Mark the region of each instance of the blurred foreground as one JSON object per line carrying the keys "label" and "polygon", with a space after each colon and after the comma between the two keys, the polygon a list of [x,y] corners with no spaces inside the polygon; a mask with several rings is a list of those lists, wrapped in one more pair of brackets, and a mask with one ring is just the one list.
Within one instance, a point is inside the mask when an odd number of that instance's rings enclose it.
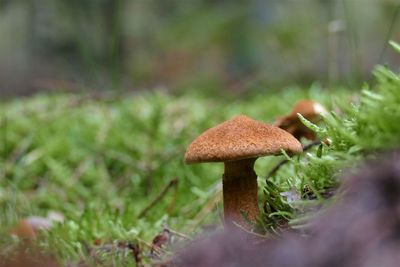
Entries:
{"label": "blurred foreground", "polygon": [[261,240],[256,234],[251,238],[255,239],[253,246],[243,243],[244,238],[243,233],[223,233],[219,235],[215,235],[194,244],[191,249],[178,256],[174,266],[200,267],[223,266],[254,266],[305,267],[377,267],[399,267],[400,257],[399,252],[400,244],[400,150],[385,155],[376,155],[379,160],[371,161],[362,168],[344,178],[344,184],[341,188],[338,195],[341,199],[332,206],[323,210],[310,221],[311,227],[305,227],[297,233],[287,233],[278,239],[274,238]]}

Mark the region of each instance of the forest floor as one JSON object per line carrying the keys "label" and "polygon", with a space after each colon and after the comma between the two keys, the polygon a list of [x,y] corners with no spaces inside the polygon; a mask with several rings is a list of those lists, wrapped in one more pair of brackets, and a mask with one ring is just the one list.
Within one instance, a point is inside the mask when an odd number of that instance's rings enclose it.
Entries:
{"label": "forest floor", "polygon": [[[43,251],[49,252],[61,262],[76,266],[83,262],[91,263],[99,261],[104,266],[133,266],[152,263],[170,258],[174,251],[201,233],[222,229],[221,177],[224,164],[214,163],[186,165],[183,159],[187,147],[192,140],[207,129],[239,114],[245,114],[257,120],[272,123],[281,116],[288,114],[296,101],[303,99],[312,99],[324,105],[330,112],[324,115],[318,126],[303,120],[306,125],[316,133],[319,139],[328,141],[312,147],[300,155],[293,156],[261,157],[256,162],[259,190],[259,204],[262,214],[255,235],[267,238],[286,231],[306,229],[316,210],[338,200],[334,193],[341,182],[342,172],[348,168],[356,166],[363,160],[377,157],[379,152],[400,147],[400,76],[385,67],[379,66],[375,69],[376,83],[357,90],[334,89],[328,90],[315,86],[307,89],[291,88],[279,91],[258,91],[240,99],[233,96],[218,97],[192,92],[176,95],[159,92],[143,92],[130,95],[93,97],[89,94],[41,94],[2,103],[1,117],[0,178],[0,258],[4,258],[29,240]],[[25,224],[36,220],[41,222],[46,230],[32,231]],[[271,170],[285,158],[287,162],[271,175]],[[305,146],[311,142],[301,138]]]}

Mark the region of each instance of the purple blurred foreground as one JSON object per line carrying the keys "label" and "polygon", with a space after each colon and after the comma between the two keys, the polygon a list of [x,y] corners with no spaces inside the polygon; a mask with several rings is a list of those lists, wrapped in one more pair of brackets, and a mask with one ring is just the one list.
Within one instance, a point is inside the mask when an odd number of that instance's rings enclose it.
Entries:
{"label": "purple blurred foreground", "polygon": [[269,240],[255,246],[247,244],[239,233],[231,232],[220,233],[195,243],[187,250],[179,253],[172,266],[210,267],[215,266],[248,266],[311,267],[315,266],[322,267],[355,267],[359,266],[372,267],[400,267],[400,151],[385,154],[384,159],[371,161],[356,172],[345,177],[343,185],[340,191],[341,196],[338,203],[328,208],[314,221],[307,234],[303,236],[294,233],[286,234],[279,240]]}

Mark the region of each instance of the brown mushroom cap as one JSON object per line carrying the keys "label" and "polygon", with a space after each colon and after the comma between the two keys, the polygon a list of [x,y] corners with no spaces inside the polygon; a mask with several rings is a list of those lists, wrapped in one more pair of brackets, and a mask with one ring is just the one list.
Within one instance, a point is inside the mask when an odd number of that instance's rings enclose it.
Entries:
{"label": "brown mushroom cap", "polygon": [[302,123],[297,114],[300,113],[303,117],[312,122],[316,123],[323,118],[320,116],[328,112],[322,105],[317,102],[310,100],[299,100],[295,105],[292,110],[289,114],[284,116],[277,119],[273,125],[278,127],[292,134],[295,138],[300,139],[304,137],[310,140],[316,140],[317,138],[316,134]]}
{"label": "brown mushroom cap", "polygon": [[301,153],[302,147],[298,140],[287,132],[277,127],[256,121],[244,115],[238,115],[238,116],[207,130],[193,141],[189,146],[185,155],[185,163],[215,162],[221,162],[239,160],[249,158],[254,158],[262,156],[280,154],[282,149],[291,154]]}
{"label": "brown mushroom cap", "polygon": [[295,105],[292,110],[289,114],[278,119],[274,124],[276,126],[282,128],[286,130],[286,127],[290,124],[297,122],[301,123],[297,115],[299,113],[307,119],[313,122],[322,114],[327,113],[326,109],[320,104],[317,102],[311,100],[307,100],[305,99],[303,100],[299,100]]}
{"label": "brown mushroom cap", "polygon": [[291,112],[291,115],[297,117],[297,113],[299,113],[303,115],[304,116],[311,116],[318,115],[322,112],[318,109],[318,107],[322,107],[322,109],[324,109],[320,104],[311,100],[301,100],[296,103]]}

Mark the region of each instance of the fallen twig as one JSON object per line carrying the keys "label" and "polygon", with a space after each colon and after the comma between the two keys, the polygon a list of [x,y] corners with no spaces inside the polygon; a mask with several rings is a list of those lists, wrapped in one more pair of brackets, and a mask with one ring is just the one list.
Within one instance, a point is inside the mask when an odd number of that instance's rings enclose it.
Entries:
{"label": "fallen twig", "polygon": [[175,207],[178,191],[177,192],[177,188],[175,185],[175,189],[173,193],[172,199],[168,207],[167,212],[170,215],[174,209]]}
{"label": "fallen twig", "polygon": [[155,206],[166,194],[171,187],[177,187],[178,182],[177,178],[174,178],[170,180],[170,181],[164,188],[158,196],[147,206],[139,213],[138,218],[141,218],[145,216],[149,210]]}
{"label": "fallen twig", "polygon": [[128,243],[127,246],[130,249],[135,260],[136,266],[141,267],[143,266],[142,261],[142,253],[140,247],[138,243]]}
{"label": "fallen twig", "polygon": [[220,185],[217,190],[207,201],[203,206],[202,208],[197,214],[194,218],[194,221],[199,223],[203,221],[203,220],[216,206],[222,199],[222,188]]}
{"label": "fallen twig", "polygon": [[97,266],[105,266],[104,262],[97,256],[96,250],[91,247],[86,241],[83,241],[82,244],[84,249],[88,255],[89,255],[96,265]]}
{"label": "fallen twig", "polygon": [[182,238],[190,241],[193,239],[187,235],[182,233],[175,230],[173,230],[166,225],[165,227],[164,225],[164,230],[166,230],[171,234]]}

